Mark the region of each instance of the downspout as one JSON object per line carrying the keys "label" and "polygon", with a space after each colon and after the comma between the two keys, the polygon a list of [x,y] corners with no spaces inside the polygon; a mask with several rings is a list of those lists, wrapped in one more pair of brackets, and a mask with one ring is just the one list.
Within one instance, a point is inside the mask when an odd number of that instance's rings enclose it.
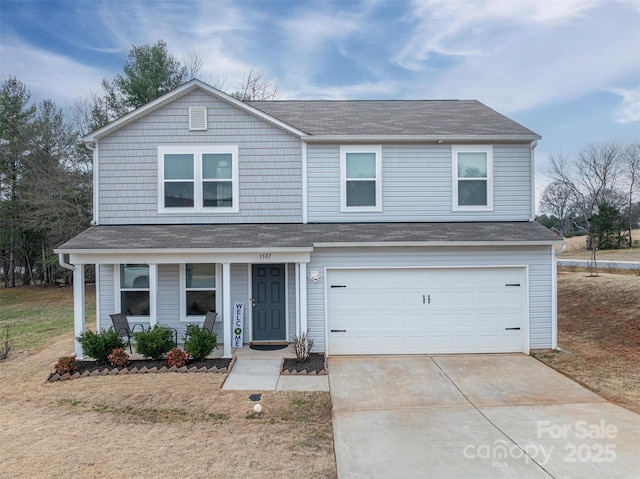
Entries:
{"label": "downspout", "polygon": [[74,266],[64,261],[64,256],[63,252],[58,254],[59,258],[59,264],[63,267],[72,271],[74,271]]}
{"label": "downspout", "polygon": [[537,139],[530,142],[531,171],[531,214],[529,220],[531,222],[535,221],[535,212],[536,208],[535,201],[535,156],[534,151],[538,143]]}
{"label": "downspout", "polygon": [[557,283],[557,256],[565,251],[567,246],[565,241],[559,251],[555,251],[553,247],[551,247],[552,255],[552,350],[560,350],[557,343],[557,324],[558,320],[557,307],[557,296],[558,292]]}

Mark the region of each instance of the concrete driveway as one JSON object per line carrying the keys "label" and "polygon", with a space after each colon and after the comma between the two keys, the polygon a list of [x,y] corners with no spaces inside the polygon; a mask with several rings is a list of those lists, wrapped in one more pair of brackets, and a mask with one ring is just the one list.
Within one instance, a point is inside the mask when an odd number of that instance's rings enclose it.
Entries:
{"label": "concrete driveway", "polygon": [[334,436],[338,474],[341,479],[368,478],[491,478],[504,477],[531,478],[640,477],[640,416],[607,401],[529,356],[515,355],[478,355],[371,357],[333,357],[329,359],[328,370],[333,409]]}

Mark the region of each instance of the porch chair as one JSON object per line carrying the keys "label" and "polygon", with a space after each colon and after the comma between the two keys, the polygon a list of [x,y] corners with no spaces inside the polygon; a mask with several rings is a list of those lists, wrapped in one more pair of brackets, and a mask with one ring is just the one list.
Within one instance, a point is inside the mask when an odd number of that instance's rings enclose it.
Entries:
{"label": "porch chair", "polygon": [[120,337],[126,337],[130,351],[132,354],[131,339],[131,334],[136,331],[136,327],[140,327],[140,331],[144,331],[144,326],[141,324],[134,324],[133,327],[130,327],[127,316],[123,313],[119,313],[115,314],[111,314],[110,316],[115,330]]}
{"label": "porch chair", "polygon": [[205,316],[205,319],[203,325],[203,329],[204,329],[211,333],[213,332],[214,326],[218,315],[219,314],[213,311],[208,311]]}

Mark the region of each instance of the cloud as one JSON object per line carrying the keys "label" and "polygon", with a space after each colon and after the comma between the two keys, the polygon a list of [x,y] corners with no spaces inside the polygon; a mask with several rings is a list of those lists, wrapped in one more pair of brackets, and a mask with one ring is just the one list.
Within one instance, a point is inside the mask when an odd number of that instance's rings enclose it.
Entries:
{"label": "cloud", "polygon": [[640,87],[628,89],[620,88],[609,90],[622,98],[620,105],[614,110],[613,117],[616,122],[623,124],[627,124],[636,122],[640,122]]}
{"label": "cloud", "polygon": [[13,76],[26,85],[32,94],[32,99],[36,101],[47,99],[53,99],[61,106],[68,104],[81,97],[87,96],[93,91],[97,90],[102,78],[108,75],[107,71],[86,65],[67,57],[34,47],[15,38],[8,38],[4,36],[2,50],[2,62],[0,66],[0,73],[4,79]]}

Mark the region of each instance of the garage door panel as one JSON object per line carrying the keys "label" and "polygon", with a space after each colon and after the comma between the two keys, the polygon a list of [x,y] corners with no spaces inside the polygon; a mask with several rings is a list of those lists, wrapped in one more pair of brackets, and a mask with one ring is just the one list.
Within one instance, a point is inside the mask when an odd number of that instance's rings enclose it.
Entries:
{"label": "garage door panel", "polygon": [[[522,341],[526,311],[525,268],[429,269],[411,269],[389,269],[329,270],[327,274],[328,289],[329,354],[425,354],[479,352],[516,352],[524,350]],[[331,329],[345,330],[345,333],[332,333]],[[334,289],[331,285],[341,286]]]}

